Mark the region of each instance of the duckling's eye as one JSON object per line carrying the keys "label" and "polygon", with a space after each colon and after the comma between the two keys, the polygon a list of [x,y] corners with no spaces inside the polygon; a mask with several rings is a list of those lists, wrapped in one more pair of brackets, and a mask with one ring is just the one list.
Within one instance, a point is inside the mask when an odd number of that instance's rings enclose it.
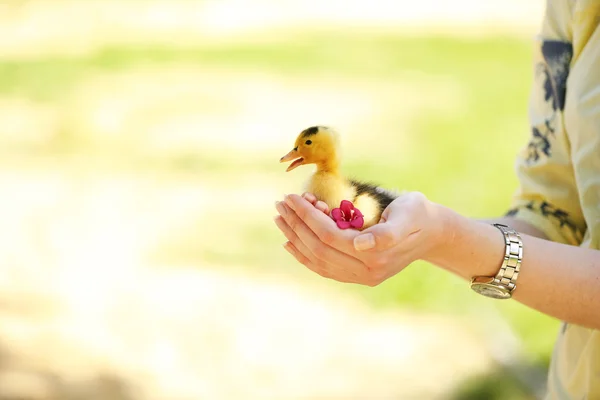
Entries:
{"label": "duckling's eye", "polygon": [[310,140],[308,140],[304,143],[307,145],[308,145],[312,144],[312,141]]}

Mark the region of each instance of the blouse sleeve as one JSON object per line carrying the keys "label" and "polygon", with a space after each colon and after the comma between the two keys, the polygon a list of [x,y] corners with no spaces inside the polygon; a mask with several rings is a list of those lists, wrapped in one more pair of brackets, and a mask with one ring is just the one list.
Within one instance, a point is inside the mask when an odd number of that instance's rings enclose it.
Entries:
{"label": "blouse sleeve", "polygon": [[530,131],[529,140],[517,155],[515,167],[519,184],[512,200],[511,208],[507,215],[526,222],[545,233],[550,240],[576,245],[581,244],[586,227],[580,202],[576,179],[570,152],[570,141],[564,126],[563,112],[565,108],[568,78],[573,62],[572,23],[572,2],[566,1],[548,0],[541,30],[534,45],[533,64],[533,83],[529,103],[529,113]]}

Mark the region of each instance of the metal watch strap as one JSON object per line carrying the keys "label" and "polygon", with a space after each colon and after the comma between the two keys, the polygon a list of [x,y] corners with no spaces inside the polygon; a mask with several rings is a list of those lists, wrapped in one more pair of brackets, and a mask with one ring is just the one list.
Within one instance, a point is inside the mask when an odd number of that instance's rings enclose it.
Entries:
{"label": "metal watch strap", "polygon": [[512,292],[516,287],[516,283],[520,270],[523,254],[523,244],[520,236],[516,231],[509,227],[501,224],[492,224],[496,227],[503,233],[505,240],[506,247],[505,254],[502,265],[498,273],[494,278],[494,283],[502,285],[506,287]]}

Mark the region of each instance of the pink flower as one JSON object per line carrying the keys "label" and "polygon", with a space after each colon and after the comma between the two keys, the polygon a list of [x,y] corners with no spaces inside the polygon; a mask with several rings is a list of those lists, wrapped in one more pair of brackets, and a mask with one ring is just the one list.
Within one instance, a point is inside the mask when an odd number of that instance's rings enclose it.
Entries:
{"label": "pink flower", "polygon": [[331,212],[331,216],[337,225],[341,229],[346,229],[350,228],[359,229],[364,225],[364,219],[362,213],[358,209],[353,206],[352,202],[346,200],[342,200],[339,208],[334,208]]}

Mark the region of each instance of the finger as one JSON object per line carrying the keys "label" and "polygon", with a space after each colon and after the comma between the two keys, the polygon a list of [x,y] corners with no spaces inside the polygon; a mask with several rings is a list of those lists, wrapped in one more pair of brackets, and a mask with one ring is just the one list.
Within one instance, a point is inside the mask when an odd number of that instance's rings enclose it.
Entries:
{"label": "finger", "polygon": [[311,262],[308,258],[301,253],[290,241],[287,241],[283,246],[285,250],[289,253],[301,264],[308,266]]}
{"label": "finger", "polygon": [[285,250],[289,253],[299,262],[312,271],[323,277],[328,277],[328,272],[322,268],[318,267],[307,258],[299,252],[297,248],[290,242],[286,242],[284,245]]}
{"label": "finger", "polygon": [[301,241],[281,216],[278,216],[274,219],[277,225],[289,241],[287,246],[284,244],[284,248],[294,256],[296,260],[312,271],[323,277],[328,278],[332,278],[331,267],[323,261],[316,258],[312,253]]}
{"label": "finger", "polygon": [[[351,275],[356,277],[362,274],[366,271],[366,266],[358,260],[322,242],[295,213],[286,204],[282,203],[276,207],[280,210],[287,227],[280,227],[286,236],[289,235],[293,238],[293,234],[298,237],[299,241],[303,244],[313,256],[337,269],[342,273]],[[293,244],[297,245],[292,239]]]}
{"label": "finger", "polygon": [[[360,283],[359,277],[356,274],[344,272],[343,274],[335,274],[334,266],[332,266],[322,261],[316,262],[312,254],[297,237],[280,215],[275,218],[276,223],[284,233],[286,237],[294,238],[295,235],[296,238],[289,241],[284,244],[284,248],[300,263],[312,271],[323,277],[345,283]],[[295,241],[298,245],[293,245]]]}
{"label": "finger", "polygon": [[285,197],[285,202],[305,224],[322,242],[341,252],[351,255],[355,254],[353,240],[360,232],[348,229],[344,230],[339,229],[331,217],[318,210],[302,197],[293,194]]}
{"label": "finger", "polygon": [[312,253],[301,241],[296,234],[286,222],[282,216],[278,216],[274,218],[274,220],[277,226],[288,240],[301,255],[312,262],[316,262],[316,257]]}
{"label": "finger", "polygon": [[325,202],[318,200],[314,194],[307,192],[302,195],[303,198],[312,204],[319,210],[328,215],[329,215],[329,208],[327,204]]}
{"label": "finger", "polygon": [[326,214],[329,215],[329,208],[328,206],[325,202],[321,201],[317,201],[317,202],[315,205],[316,208]]}
{"label": "finger", "polygon": [[392,204],[387,207],[386,211],[382,217],[381,222],[372,226],[361,232],[361,234],[354,238],[353,244],[355,249],[362,252],[379,252],[387,250],[399,244],[403,239],[414,231],[413,227],[414,223],[412,215],[405,208]]}
{"label": "finger", "polygon": [[339,278],[332,276],[329,270],[320,267],[313,263],[308,259],[299,254],[297,250],[292,243],[286,242],[283,247],[298,261],[305,266],[310,270],[315,273],[325,278],[334,280],[345,283],[360,283],[356,280],[350,279]]}
{"label": "finger", "polygon": [[314,206],[317,201],[317,199],[315,195],[311,193],[307,192],[306,192],[301,196],[305,199],[312,204],[313,204]]}
{"label": "finger", "polygon": [[299,262],[313,272],[325,278],[331,279],[331,274],[327,269],[320,267],[315,264],[309,259],[303,256],[294,245],[290,242],[286,242],[283,247]]}

